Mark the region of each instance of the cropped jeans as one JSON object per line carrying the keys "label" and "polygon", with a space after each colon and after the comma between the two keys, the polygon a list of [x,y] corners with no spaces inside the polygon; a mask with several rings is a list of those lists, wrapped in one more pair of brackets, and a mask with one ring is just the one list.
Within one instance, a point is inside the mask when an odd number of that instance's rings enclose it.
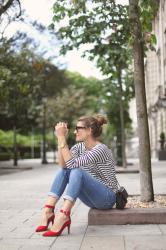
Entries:
{"label": "cropped jeans", "polygon": [[69,168],[64,168],[59,170],[54,180],[50,191],[48,195],[58,199],[61,197],[66,187],[66,193],[63,198],[71,201],[75,201],[78,198],[86,205],[91,208],[102,209],[108,209],[112,208],[115,203],[116,199],[116,197],[115,192],[114,192],[109,188],[92,176],[86,171],[80,168],[68,169]]}

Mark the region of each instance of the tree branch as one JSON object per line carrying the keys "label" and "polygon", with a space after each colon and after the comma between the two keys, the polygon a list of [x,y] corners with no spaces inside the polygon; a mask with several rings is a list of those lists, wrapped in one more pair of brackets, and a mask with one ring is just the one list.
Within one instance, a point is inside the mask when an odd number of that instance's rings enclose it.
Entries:
{"label": "tree branch", "polygon": [[8,0],[8,1],[5,5],[1,5],[0,8],[0,16],[5,13],[8,9],[8,7],[9,9],[12,4],[13,4],[14,0]]}

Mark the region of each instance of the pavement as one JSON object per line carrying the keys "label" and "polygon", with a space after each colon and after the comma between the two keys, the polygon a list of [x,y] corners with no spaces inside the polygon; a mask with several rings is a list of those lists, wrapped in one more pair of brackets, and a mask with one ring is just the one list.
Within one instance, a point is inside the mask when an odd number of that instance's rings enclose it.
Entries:
{"label": "pavement", "polygon": [[[62,236],[58,237],[44,238],[41,233],[35,233],[35,228],[39,225],[41,210],[47,198],[47,193],[58,169],[58,165],[54,164],[41,165],[39,160],[25,160],[20,162],[17,170],[12,169],[6,173],[0,174],[0,250],[39,250],[46,250],[50,249],[61,250],[133,250],[166,250],[166,224],[128,225],[112,225],[88,226],[88,216],[89,208],[87,207],[78,200],[77,201],[72,211],[72,217],[71,234],[67,236],[67,230],[64,231]],[[166,161],[160,162],[154,160],[152,164],[153,182],[155,194],[166,194]],[[140,194],[139,173],[121,173],[116,174],[120,184],[125,186],[130,195]],[[11,162],[6,163],[0,162],[0,171],[6,169],[10,170],[11,166]],[[62,200],[60,200],[57,207],[57,210],[61,207]],[[138,162],[133,161],[135,166],[138,166]]]}

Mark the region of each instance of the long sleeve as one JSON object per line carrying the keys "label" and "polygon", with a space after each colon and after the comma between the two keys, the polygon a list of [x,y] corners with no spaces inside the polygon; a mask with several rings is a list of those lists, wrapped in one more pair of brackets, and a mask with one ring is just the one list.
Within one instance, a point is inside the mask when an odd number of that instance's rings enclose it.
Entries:
{"label": "long sleeve", "polygon": [[92,176],[107,186],[111,188],[112,188],[112,190],[116,192],[118,188],[117,183],[115,168],[115,162],[113,158],[111,150],[105,145],[101,143],[101,144],[96,145],[92,150],[88,151],[86,150],[85,146],[86,145],[82,142],[78,143],[70,149],[72,156],[71,160],[66,161],[66,167],[70,169],[79,168],[79,167],[91,174]]}
{"label": "long sleeve", "polygon": [[97,147],[97,148],[94,147],[91,151],[87,151],[87,153],[81,156],[79,156],[77,157],[78,154],[77,153],[76,148],[73,148],[72,151],[73,158],[69,159],[71,160],[66,161],[66,166],[71,169],[73,168],[77,168],[87,166],[91,166],[91,164],[97,164],[95,163],[99,162],[103,163],[106,162],[108,158],[105,152],[102,148]]}

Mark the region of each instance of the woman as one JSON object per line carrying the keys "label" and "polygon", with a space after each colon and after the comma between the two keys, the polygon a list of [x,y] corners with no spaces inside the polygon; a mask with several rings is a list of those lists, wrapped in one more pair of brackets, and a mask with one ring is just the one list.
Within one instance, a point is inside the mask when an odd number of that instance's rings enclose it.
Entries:
{"label": "woman", "polygon": [[[44,233],[43,236],[47,237],[52,236],[60,236],[62,232],[67,226],[69,234],[71,221],[70,216],[70,212],[77,198],[79,198],[83,203],[92,208],[101,209],[109,209],[113,207],[116,201],[117,181],[115,174],[115,164],[110,149],[105,145],[101,143],[98,139],[102,132],[102,126],[107,123],[106,119],[103,116],[99,115],[95,117],[83,117],[78,120],[75,130],[76,140],[78,143],[69,150],[66,140],[68,133],[67,123],[59,122],[55,127],[55,132],[58,142],[59,162],[62,168],[57,174],[52,185],[47,202],[43,210],[41,224],[36,230],[36,232],[46,231],[50,222],[53,224],[51,230]],[[54,211],[55,205],[63,193],[66,187],[66,193],[63,198],[64,198],[63,206],[58,214],[56,214],[56,218],[54,222]]]}

